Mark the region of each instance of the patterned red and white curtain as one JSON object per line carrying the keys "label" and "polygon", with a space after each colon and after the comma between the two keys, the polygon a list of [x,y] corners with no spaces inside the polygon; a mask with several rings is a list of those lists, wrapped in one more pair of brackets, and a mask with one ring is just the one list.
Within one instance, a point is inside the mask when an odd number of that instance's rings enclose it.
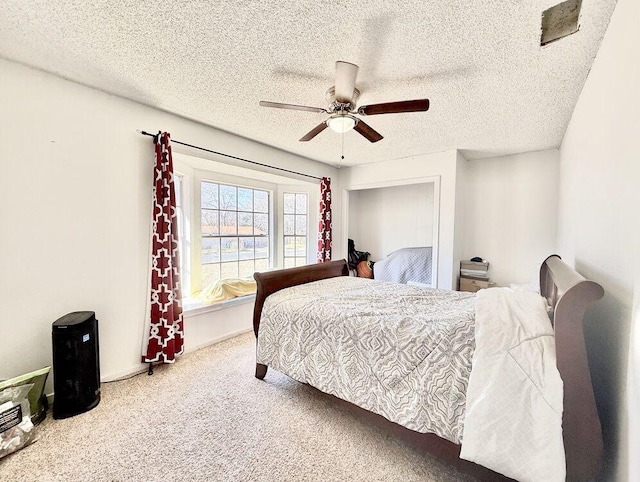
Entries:
{"label": "patterned red and white curtain", "polygon": [[153,193],[153,210],[151,252],[150,315],[148,321],[148,339],[146,348],[143,352],[142,363],[156,362],[171,363],[175,360],[175,356],[183,353],[183,316],[179,267],[178,227],[172,156],[169,133],[159,133],[155,138],[155,161]]}
{"label": "patterned red and white curtain", "polygon": [[332,230],[331,217],[331,188],[330,179],[326,177],[322,177],[320,184],[321,197],[320,204],[320,216],[318,238],[317,263],[321,263],[331,260]]}

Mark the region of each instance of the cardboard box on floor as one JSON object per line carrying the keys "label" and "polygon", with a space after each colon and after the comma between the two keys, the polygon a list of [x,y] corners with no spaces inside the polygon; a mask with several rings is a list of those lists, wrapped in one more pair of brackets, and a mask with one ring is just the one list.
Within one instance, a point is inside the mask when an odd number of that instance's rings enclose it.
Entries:
{"label": "cardboard box on floor", "polygon": [[47,378],[51,368],[52,367],[48,366],[41,369],[16,377],[6,380],[0,382],[0,391],[9,387],[15,387],[30,384],[34,384],[28,394],[28,398],[31,416],[31,421],[35,424],[40,423],[46,417],[46,413],[48,406],[46,395],[44,395],[44,389]]}

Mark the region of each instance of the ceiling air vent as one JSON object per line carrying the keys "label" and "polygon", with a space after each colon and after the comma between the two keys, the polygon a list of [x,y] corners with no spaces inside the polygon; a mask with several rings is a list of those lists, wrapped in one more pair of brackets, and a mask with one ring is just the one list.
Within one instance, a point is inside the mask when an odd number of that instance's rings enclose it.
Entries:
{"label": "ceiling air vent", "polygon": [[579,19],[582,0],[568,0],[552,7],[544,11],[542,15],[540,45],[543,46],[579,31]]}

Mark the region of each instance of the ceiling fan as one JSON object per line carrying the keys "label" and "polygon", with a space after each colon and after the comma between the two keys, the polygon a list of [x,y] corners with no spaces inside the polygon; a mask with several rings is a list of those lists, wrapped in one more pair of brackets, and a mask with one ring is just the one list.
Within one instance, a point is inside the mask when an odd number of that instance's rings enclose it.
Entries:
{"label": "ceiling fan", "polygon": [[383,139],[382,135],[356,116],[427,111],[429,107],[429,99],[423,99],[393,102],[361,106],[356,109],[356,105],[360,92],[355,86],[358,66],[349,62],[337,61],[336,66],[335,86],[328,89],[326,93],[326,99],[328,103],[328,108],[313,107],[264,101],[259,102],[260,106],[284,109],[305,111],[330,114],[330,117],[317,126],[299,140],[305,142],[312,139],[328,127],[337,132],[343,133],[353,129],[373,143]]}

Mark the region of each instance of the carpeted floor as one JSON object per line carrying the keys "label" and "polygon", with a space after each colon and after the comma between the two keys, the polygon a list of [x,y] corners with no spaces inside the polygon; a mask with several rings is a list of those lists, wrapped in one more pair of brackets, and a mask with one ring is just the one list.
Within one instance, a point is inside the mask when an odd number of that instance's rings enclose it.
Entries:
{"label": "carpeted floor", "polygon": [[102,400],[94,410],[65,420],[53,420],[50,415],[39,427],[39,441],[0,461],[0,481],[126,481],[163,481],[167,480],[214,481],[360,481],[456,481],[473,479],[385,434],[382,430],[368,425],[334,403],[332,398],[270,369],[264,382],[254,378],[254,334],[246,334],[181,357],[176,364],[158,367],[151,378],[145,374],[121,381],[102,385]]}

